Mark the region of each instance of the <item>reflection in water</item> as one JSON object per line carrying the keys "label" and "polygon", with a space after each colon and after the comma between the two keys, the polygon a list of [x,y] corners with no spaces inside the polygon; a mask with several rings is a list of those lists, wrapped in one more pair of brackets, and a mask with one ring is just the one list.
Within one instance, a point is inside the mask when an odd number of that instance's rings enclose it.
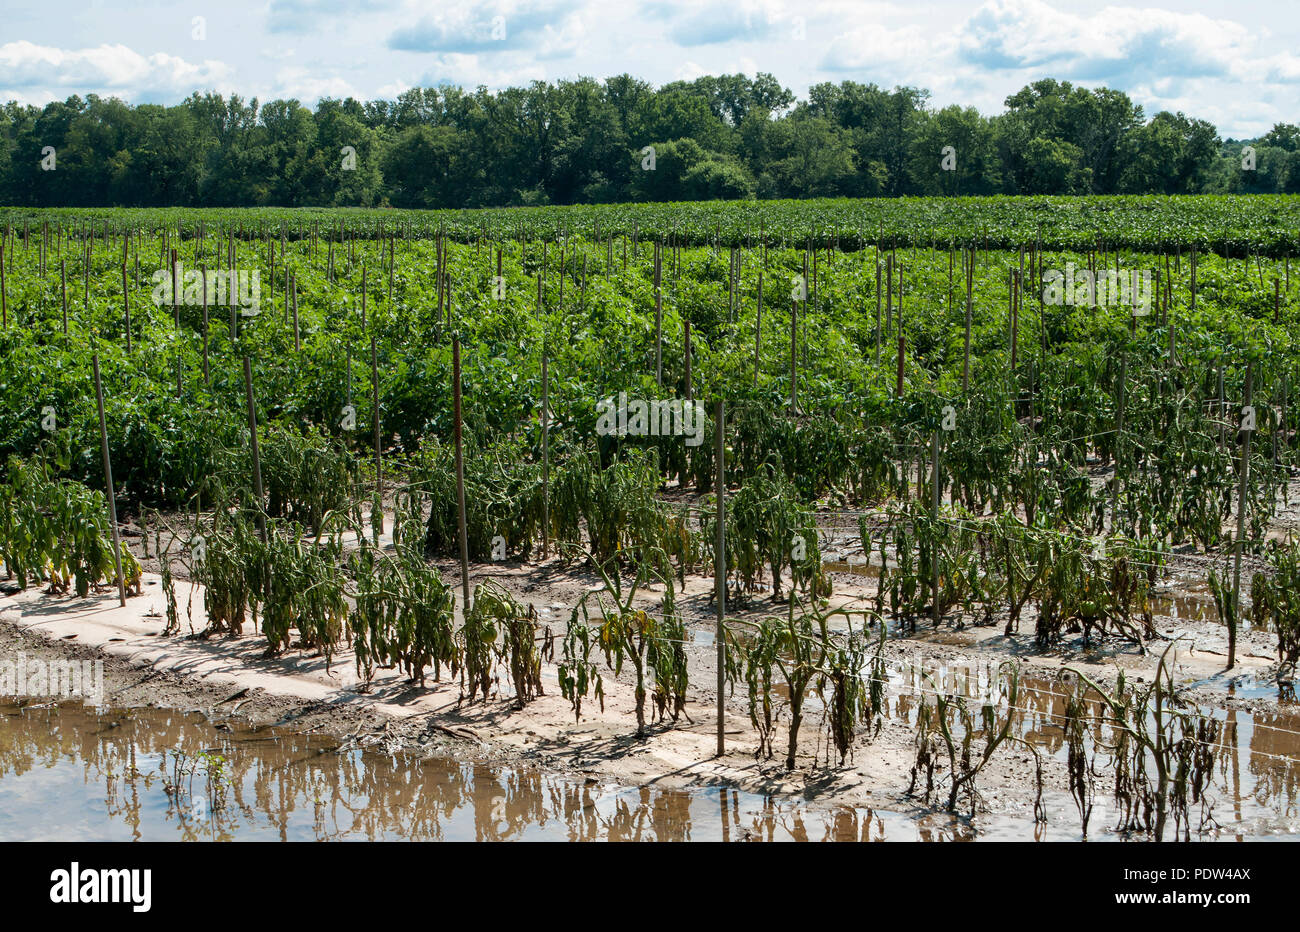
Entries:
{"label": "reflection in water", "polygon": [[[1224,623],[1219,615],[1208,586],[1203,583],[1192,583],[1182,587],[1178,593],[1153,595],[1148,598],[1148,605],[1153,616],[1170,618],[1176,621]],[[881,568],[876,564],[854,560],[823,561],[822,567],[825,572],[856,576],[878,583]],[[1265,632],[1273,630],[1272,623],[1262,619],[1258,624],[1251,618],[1248,623],[1253,630]],[[960,639],[954,639],[954,643],[960,643]]]}
{"label": "reflection in water", "polygon": [[[1212,814],[1221,827],[1220,836],[1243,838],[1261,835],[1300,835],[1300,713],[1291,706],[1275,712],[1215,711],[1210,713],[1225,723],[1215,783],[1210,793],[1217,798]],[[921,694],[937,691],[966,697],[975,703],[991,699],[1005,706],[1005,696],[998,693],[995,667],[939,663],[924,669],[906,666],[891,675],[888,714],[915,727]],[[1067,699],[1064,685],[1046,677],[1021,674],[1020,691],[1012,718],[1013,733],[1034,745],[1042,755],[1065,760],[1066,752],[1063,727]],[[1100,699],[1094,696],[1085,703],[1092,723],[1092,738],[1108,746],[1116,741]],[[1106,801],[1098,794],[1096,811],[1104,825]],[[1098,755],[1098,767],[1108,766],[1109,758],[1104,751]]]}
{"label": "reflection in water", "polygon": [[[0,840],[546,840],[671,841],[818,840],[850,841],[1078,838],[1078,826],[1066,798],[1059,800],[1050,826],[1036,826],[1028,818],[984,815],[971,824],[939,813],[922,815],[794,802],[716,785],[673,791],[650,786],[627,787],[442,756],[426,757],[340,747],[330,739],[238,724],[216,728],[199,714],[155,709],[95,712],[77,704],[18,707],[0,704]],[[1220,757],[1215,814],[1223,838],[1300,833],[1300,714],[1232,711],[1225,714],[1227,752]],[[1054,682],[1025,677],[1015,719],[1016,730],[1046,755],[1063,757],[1064,698]],[[944,669],[924,685],[977,696],[989,686],[989,670]],[[915,724],[918,697],[907,688],[921,682],[900,677],[891,687],[890,716]],[[1107,802],[1099,793],[1094,825],[1107,823]]]}
{"label": "reflection in water", "polygon": [[20,707],[0,705],[0,840],[612,840],[955,840],[974,836],[969,824],[945,817],[802,805],[723,787],[700,787],[688,791],[606,785],[440,756],[425,758],[339,748],[333,740],[237,725],[221,731],[199,715],[156,709],[96,712],[76,704]]}

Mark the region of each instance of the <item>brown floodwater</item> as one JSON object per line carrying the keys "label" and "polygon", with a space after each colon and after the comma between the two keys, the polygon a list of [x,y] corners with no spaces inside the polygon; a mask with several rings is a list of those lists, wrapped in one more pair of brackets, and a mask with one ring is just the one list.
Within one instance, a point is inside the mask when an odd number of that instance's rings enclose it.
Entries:
{"label": "brown floodwater", "polygon": [[[1222,722],[1222,734],[1215,748],[1216,761],[1208,795],[1213,824],[1203,836],[1225,839],[1279,838],[1300,839],[1300,705],[1286,702],[1271,710],[1211,709],[1205,714]],[[890,669],[887,714],[915,726],[923,698],[932,703],[937,694],[965,697],[978,724],[981,705],[991,702],[1001,715],[1010,717],[1012,734],[1034,746],[1040,754],[1065,761],[1067,753],[1063,728],[1067,699],[1062,682],[1042,676],[1021,675],[1013,708],[1004,682],[990,664],[937,664]],[[1104,747],[1116,740],[1099,697],[1088,701],[1088,715],[1095,723],[1091,733]],[[1093,826],[1106,823],[1108,802],[1098,795]],[[1109,763],[1104,749],[1096,758],[1099,769]]]}
{"label": "brown floodwater", "polygon": [[[1197,813],[1206,816],[1199,837],[1204,840],[1241,840],[1274,839],[1300,840],[1300,705],[1287,701],[1274,710],[1211,709],[1204,714],[1221,722],[1221,736],[1213,747],[1216,762],[1208,786],[1206,806]],[[932,708],[939,695],[965,700],[975,726],[973,752],[978,754],[982,744],[981,708],[988,703],[996,709],[998,721],[1009,718],[1011,736],[1033,746],[1039,755],[1065,763],[1067,756],[1064,728],[1067,698],[1062,682],[1040,675],[1020,674],[1013,706],[1006,679],[994,663],[947,661],[917,663],[892,661],[887,664],[883,715],[917,729],[923,701]],[[1108,711],[1095,694],[1087,703],[1087,715],[1093,722],[1089,747],[1099,747],[1094,765],[1100,771],[1112,766],[1106,748],[1117,740]],[[1049,791],[1044,793],[1050,821],[1034,835],[1041,840],[1068,837],[1064,829],[1078,822],[1070,796]],[[980,817],[980,837],[1014,840],[1025,836],[1015,817]],[[1099,792],[1094,804],[1091,840],[1101,840],[1113,814],[1111,801]],[[817,728],[826,708],[825,699],[814,685],[805,698],[805,714],[811,727]],[[779,722],[786,722],[791,692],[778,680],[772,690]],[[1030,768],[1033,760],[1011,743],[996,753],[1013,754]],[[959,747],[964,733],[959,718],[949,721]],[[1229,687],[1230,695],[1253,695],[1252,691]]]}
{"label": "brown floodwater", "polygon": [[[935,813],[834,806],[799,797],[758,794],[712,784],[673,790],[652,785],[626,786],[532,768],[463,760],[441,753],[428,756],[340,746],[336,740],[232,720],[215,725],[201,713],[162,709],[97,710],[77,703],[0,705],[0,840],[246,840],[833,841],[1074,840],[1080,832],[1068,795],[1048,793],[1048,824],[1009,814],[981,815],[972,821]],[[1226,713],[1233,724],[1231,746],[1217,769],[1215,818],[1221,827],[1206,838],[1300,838],[1300,757],[1296,755],[1300,713]],[[1014,730],[1048,756],[1064,754],[1058,716],[1063,710],[1052,683],[1024,680]],[[927,681],[911,680],[924,690],[934,683],[977,696],[988,678],[979,671],[946,670]],[[914,722],[919,698],[901,673],[891,682],[890,716]],[[1107,801],[1098,796],[1092,840],[1116,838],[1105,830]]]}
{"label": "brown floodwater", "polygon": [[[1203,583],[1193,583],[1178,592],[1155,594],[1148,597],[1148,606],[1154,617],[1186,622],[1207,622],[1221,625],[1225,624],[1219,614],[1208,586]],[[824,572],[849,575],[877,582],[880,576],[879,562],[871,563],[856,559],[827,561],[822,564]],[[1266,622],[1256,623],[1248,617],[1245,622],[1255,631],[1272,631],[1272,625]],[[878,560],[878,555],[873,553],[872,560]]]}
{"label": "brown floodwater", "polygon": [[[160,709],[96,710],[74,703],[0,706],[0,841],[33,840],[552,840],[659,841],[826,840],[967,840],[978,833],[968,822],[942,815],[821,806],[709,785],[683,790],[602,783],[530,769],[432,756],[343,748],[334,740],[231,721],[218,728],[200,713]],[[999,825],[999,829],[1030,837],[1033,827]]]}

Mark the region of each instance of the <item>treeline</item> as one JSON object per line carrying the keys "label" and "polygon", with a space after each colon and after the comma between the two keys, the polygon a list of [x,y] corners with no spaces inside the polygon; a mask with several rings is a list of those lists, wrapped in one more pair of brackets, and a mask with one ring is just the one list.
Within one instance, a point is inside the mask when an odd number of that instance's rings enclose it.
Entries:
{"label": "treeline", "polygon": [[313,111],[294,100],[259,101],[196,93],[177,106],[137,105],[91,95],[37,107],[7,103],[0,113],[0,203],[31,206],[336,206],[424,208],[714,199],[926,195],[1177,193],[1300,193],[1300,126],[1280,123],[1257,141],[1223,140],[1208,121],[1164,111],[1150,118],[1122,92],[1043,79],[1006,98],[1003,113],[987,117],[970,107],[929,108],[926,90],[846,83],[816,85],[802,101],[769,74],[704,77],[655,87],[627,75],[470,92],[452,86],[410,89],[393,101],[321,100]]}

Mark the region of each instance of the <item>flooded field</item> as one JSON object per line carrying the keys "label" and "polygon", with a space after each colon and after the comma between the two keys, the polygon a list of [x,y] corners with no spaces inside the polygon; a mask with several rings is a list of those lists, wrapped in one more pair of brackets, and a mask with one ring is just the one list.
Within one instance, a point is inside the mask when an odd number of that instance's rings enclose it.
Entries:
{"label": "flooded field", "polygon": [[[1290,702],[1275,710],[1253,712],[1236,709],[1218,709],[1210,713],[1223,726],[1214,747],[1216,763],[1193,837],[1209,840],[1239,840],[1271,838],[1300,839],[1300,706]],[[1008,707],[1005,681],[1000,679],[993,664],[940,664],[891,666],[887,674],[886,717],[916,729],[922,701],[941,694],[962,699],[977,709],[988,703],[1009,714],[1011,734],[1032,746],[1043,757],[1065,762],[1067,751],[1065,733],[1067,695],[1059,682],[1042,676],[1021,675],[1015,706]],[[1014,820],[978,818],[983,838],[1015,838]],[[1075,813],[1068,797],[1047,792],[1044,799],[1056,817],[1068,823]],[[1094,826],[1104,827],[1112,815],[1111,801],[1099,795],[1095,801]],[[1113,727],[1093,725],[1093,735],[1104,748],[1117,740]],[[1040,840],[1059,837],[1054,818],[1033,835]],[[821,715],[825,707],[823,697],[813,690],[807,705]],[[1106,715],[1096,699],[1089,712],[1100,722]],[[788,692],[780,683],[773,691],[783,702],[788,702]],[[1095,766],[1110,766],[1104,750],[1097,757]],[[960,744],[961,731],[954,734]]]}
{"label": "flooded field", "polygon": [[[1149,609],[1154,617],[1183,621],[1207,622],[1223,625],[1208,586],[1202,582],[1190,584],[1175,591],[1154,593],[1148,600]],[[873,585],[877,584],[881,573],[879,564],[866,562],[860,556],[850,559],[827,560],[821,566],[827,574],[840,574],[868,581]],[[1259,631],[1271,631],[1271,626],[1265,623],[1257,624],[1249,618],[1244,622]]]}
{"label": "flooded field", "polygon": [[[1242,838],[1286,835],[1294,838],[1300,831],[1300,708],[1288,703],[1276,711],[1215,710],[1209,714],[1223,725],[1215,745],[1216,763],[1199,816],[1201,836]],[[915,725],[921,699],[937,690],[949,695],[966,697],[974,706],[986,702],[1006,704],[991,666],[976,667],[939,665],[929,669],[910,668],[892,671],[889,715]],[[1058,681],[1038,676],[1021,676],[1016,704],[1009,710],[1013,734],[1034,747],[1043,756],[1065,760],[1066,694]],[[1093,734],[1102,747],[1113,745],[1118,738],[1110,726],[1093,725]],[[1096,700],[1090,712],[1099,721],[1104,718],[1104,711]],[[1106,823],[1106,799],[1097,798],[1102,824]],[[1105,751],[1098,754],[1097,765],[1108,761]]]}
{"label": "flooded field", "polygon": [[[355,700],[346,657],[330,675],[317,658],[295,654],[288,671],[267,668],[251,651],[243,660],[255,672],[219,690],[265,686],[271,674],[302,678],[299,687],[326,709],[311,727],[285,728],[282,711],[253,720],[282,725],[254,727],[235,717],[214,723],[198,711],[220,701],[185,687],[166,695],[144,690],[108,700],[134,709],[95,711],[77,704],[0,705],[0,840],[904,840],[1081,840],[1080,811],[1067,783],[1071,750],[1066,735],[1067,685],[1050,666],[1019,663],[1018,694],[1008,702],[1004,659],[975,637],[994,628],[908,630],[895,621],[880,670],[884,734],[859,734],[847,761],[831,761],[828,717],[816,684],[809,687],[797,769],[783,769],[771,756],[755,759],[756,738],[740,708],[729,711],[728,759],[714,765],[710,697],[692,702],[686,719],[637,741],[628,736],[629,685],[610,679],[610,721],[575,719],[568,705],[553,701],[559,686],[546,669],[547,694],[519,713],[498,703],[514,695],[506,682],[488,703],[462,705],[455,683],[430,684],[416,697],[410,683],[394,682],[364,695],[390,706],[376,719],[322,720]],[[1177,665],[1176,680],[1216,723],[1211,745],[1195,744],[1212,759],[1191,782],[1208,781],[1183,821],[1195,840],[1300,839],[1300,711],[1261,665],[1225,677],[1205,662]],[[194,672],[224,667],[247,642],[157,638],[158,615],[141,601],[138,616],[112,623],[90,598],[75,603],[66,628],[51,628],[43,601],[30,610],[43,635],[101,649]],[[951,760],[940,753],[935,795],[911,791],[909,773],[918,761],[923,705],[941,696],[965,703],[974,718],[949,717],[957,742],[969,730],[977,756],[987,735],[979,730],[986,701],[1008,722],[1010,739],[978,782],[978,801],[944,812]],[[1124,801],[1115,801],[1115,730],[1095,696],[1089,700],[1087,742],[1096,784],[1087,839],[1123,841]],[[687,630],[688,658],[702,683],[713,678],[714,623],[708,620]],[[770,686],[780,733],[789,723],[790,689],[779,679]],[[547,590],[539,618],[551,624],[571,600]],[[828,562],[827,571],[872,578],[874,566]],[[1043,822],[1035,821],[1035,761],[1043,766]],[[1196,614],[1191,600],[1158,607],[1169,618]],[[1151,666],[1131,664],[1126,673],[1135,684],[1151,680]],[[397,737],[389,723],[442,722]],[[431,741],[438,728],[469,745]],[[860,675],[878,675],[869,658]]]}
{"label": "flooded field", "polygon": [[201,714],[152,709],[97,712],[76,704],[0,708],[0,841],[35,840],[119,841],[128,840],[606,840],[610,841],[767,840],[946,840],[970,838],[975,832],[960,820],[847,808],[818,809],[715,786],[685,791],[604,784],[436,756],[427,758],[340,747],[337,742],[275,729],[210,724]]}
{"label": "flooded field", "polygon": [[[1079,838],[1068,797],[1048,795],[1049,824],[1001,816],[965,820],[943,815],[803,803],[717,786],[671,789],[635,787],[440,756],[422,757],[341,746],[335,740],[231,723],[212,724],[200,713],[153,709],[98,712],[77,704],[0,707],[0,840],[393,840],[824,841],[1069,840]],[[1220,828],[1204,838],[1300,838],[1300,764],[1293,755],[1297,716],[1253,718],[1235,714],[1233,752],[1226,757],[1219,800],[1212,813]],[[1019,729],[1047,755],[1060,752],[1061,743],[1048,690],[1031,688]],[[913,705],[902,695],[890,712],[908,718]],[[1093,840],[1117,839],[1112,832],[1093,832]],[[1099,799],[1098,815],[1105,817],[1105,801]]]}

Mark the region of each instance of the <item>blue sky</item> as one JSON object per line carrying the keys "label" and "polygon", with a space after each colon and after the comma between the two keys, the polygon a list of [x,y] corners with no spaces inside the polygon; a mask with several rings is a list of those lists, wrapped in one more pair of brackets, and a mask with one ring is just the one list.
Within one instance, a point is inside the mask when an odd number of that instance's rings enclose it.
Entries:
{"label": "blue sky", "polygon": [[1279,121],[1300,122],[1300,15],[1289,0],[1138,4],[1029,0],[918,3],[845,0],[453,0],[225,0],[218,2],[84,2],[0,3],[0,99],[35,104],[91,92],[138,102],[174,103],[197,88],[260,98],[294,97],[311,104],[321,96],[392,97],[408,87],[445,82],[495,88],[532,81],[630,73],[656,84],[711,73],[769,71],[800,95],[817,82],[848,80],[929,88],[933,105],[970,104],[987,113],[998,112],[1006,95],[1043,75],[1126,90],[1150,115],[1165,108],[1212,120],[1224,136],[1255,136]]}

